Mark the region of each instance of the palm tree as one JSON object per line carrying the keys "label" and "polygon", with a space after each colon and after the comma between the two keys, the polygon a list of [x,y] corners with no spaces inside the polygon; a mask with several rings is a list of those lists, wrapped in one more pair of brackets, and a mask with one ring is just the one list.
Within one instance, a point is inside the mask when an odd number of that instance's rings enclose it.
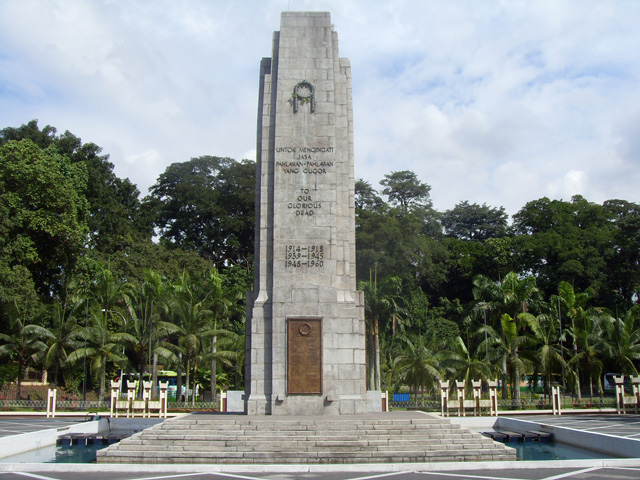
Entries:
{"label": "palm tree", "polygon": [[120,312],[113,310],[105,311],[94,305],[87,328],[76,330],[76,336],[86,342],[84,347],[78,348],[69,355],[67,359],[68,364],[72,365],[81,360],[89,360],[90,371],[99,382],[99,391],[98,398],[101,403],[104,399],[106,372],[106,366],[109,361],[123,365],[127,359],[122,353],[124,343],[135,343],[135,337],[124,332],[113,333],[109,325],[109,318]]}
{"label": "palm tree", "polygon": [[363,291],[365,300],[365,315],[369,332],[369,348],[374,351],[369,353],[369,387],[374,390],[380,390],[380,320],[391,320],[394,325],[404,313],[404,300],[401,295],[402,289],[402,280],[398,277],[385,277],[378,286],[376,277],[368,282],[360,282],[359,288]]}
{"label": "palm tree", "polygon": [[59,373],[61,368],[64,369],[69,354],[78,347],[77,342],[77,330],[81,328],[78,324],[75,312],[84,305],[84,302],[71,309],[67,309],[63,303],[58,300],[54,300],[52,304],[47,308],[45,318],[49,327],[45,336],[46,349],[43,352],[43,363],[46,368],[54,367],[54,382],[59,383]]}
{"label": "palm tree", "polygon": [[484,337],[486,332],[486,340],[483,339],[478,346],[478,351],[489,350],[489,361],[497,367],[502,376],[503,394],[503,399],[506,399],[506,387],[507,383],[511,384],[512,390],[511,399],[520,400],[519,389],[520,391],[520,374],[528,369],[530,362],[521,356],[519,350],[526,345],[530,341],[528,337],[523,335],[519,335],[516,322],[511,316],[505,313],[500,318],[500,330],[498,331],[491,326],[484,326],[479,329],[478,335]]}
{"label": "palm tree", "polygon": [[210,362],[211,372],[210,393],[212,401],[215,402],[217,394],[217,381],[216,379],[218,362],[228,363],[233,354],[224,350],[218,352],[218,335],[229,336],[233,333],[226,330],[218,330],[223,318],[232,307],[234,303],[227,297],[227,293],[231,296],[237,295],[238,292],[227,292],[223,291],[222,278],[214,267],[209,273],[206,284],[209,292],[207,296],[207,301],[209,309],[213,315],[213,329],[211,332],[211,349],[210,354],[206,356]]}
{"label": "palm tree", "polygon": [[133,291],[133,285],[116,278],[110,270],[106,268],[101,268],[94,275],[89,286],[89,290],[88,294],[93,302],[100,306],[103,311],[116,311],[125,307],[126,299]]}
{"label": "palm tree", "polygon": [[[144,274],[144,281],[129,293],[125,299],[128,315],[132,320],[130,329],[133,333],[135,340],[133,346],[138,362],[138,370],[141,380],[145,376],[145,365],[149,364],[153,353],[153,363],[152,384],[157,385],[157,360],[159,356],[171,360],[176,356],[159,342],[171,334],[179,331],[179,327],[170,322],[162,320],[162,314],[166,309],[166,285],[160,275],[148,269]],[[155,395],[155,388],[151,391]]]}
{"label": "palm tree", "polygon": [[500,316],[505,313],[509,314],[512,318],[516,318],[519,313],[528,312],[531,307],[535,307],[540,303],[541,297],[540,292],[536,285],[535,277],[526,277],[522,278],[517,274],[513,272],[509,272],[503,277],[502,281],[494,281],[482,275],[477,275],[473,281],[473,291],[474,299],[482,302],[478,308],[485,310],[495,320],[499,320]]}
{"label": "palm tree", "polygon": [[199,291],[197,282],[192,282],[189,274],[185,270],[175,285],[175,290],[171,310],[176,319],[176,323],[179,327],[178,336],[179,357],[178,366],[178,393],[180,397],[182,357],[186,357],[186,387],[188,392],[190,385],[191,366],[194,362],[197,367],[197,362],[200,358],[201,346],[202,341],[210,330],[213,317],[213,312],[207,308],[205,292]]}
{"label": "palm tree", "polygon": [[40,339],[50,334],[45,328],[40,325],[30,323],[31,319],[21,310],[16,301],[14,301],[12,308],[7,309],[9,320],[9,328],[7,333],[0,333],[0,357],[8,357],[14,360],[18,365],[16,400],[20,400],[21,392],[21,385],[23,378],[25,368],[31,364],[36,362],[42,352],[46,349],[46,344]]}
{"label": "palm tree", "polygon": [[[568,318],[568,325],[562,334],[571,337],[572,343],[572,356],[567,365],[574,369],[576,382],[574,388],[579,400],[582,396],[583,369],[587,370],[586,377],[588,378],[590,395],[593,396],[593,379],[595,374],[602,370],[602,363],[599,357],[599,349],[604,348],[601,335],[603,325],[601,320],[606,314],[603,308],[587,307],[588,302],[594,293],[589,289],[580,293],[576,293],[572,285],[563,281],[558,285],[558,295],[552,298],[552,302],[558,302],[561,313],[564,318]],[[600,387],[600,379],[598,373],[597,384]]]}
{"label": "palm tree", "polygon": [[602,357],[602,353],[609,349],[604,336],[605,316],[601,315],[585,315],[577,317],[572,327],[572,333],[576,347],[576,352],[574,356],[569,360],[568,365],[583,373],[582,378],[587,378],[589,383],[589,390],[590,398],[593,398],[594,379],[600,395],[602,393],[601,376],[603,368]]}
{"label": "palm tree", "polygon": [[489,379],[491,372],[487,362],[483,361],[478,358],[478,350],[473,354],[470,353],[463,339],[459,335],[451,343],[450,348],[446,355],[445,363],[450,366],[454,373],[453,379],[464,379],[467,390],[471,391],[472,385],[471,380],[478,379],[485,381]]}
{"label": "palm tree", "polygon": [[638,375],[638,370],[637,366],[640,361],[640,305],[635,305],[626,312],[623,318],[611,318],[605,325],[607,342],[606,345],[606,356],[612,360],[618,372],[623,374],[634,375]]}
{"label": "palm tree", "polygon": [[553,373],[562,370],[566,370],[566,365],[561,346],[559,342],[560,333],[556,321],[548,315],[542,314],[534,317],[531,313],[523,313],[518,316],[527,324],[533,335],[532,339],[535,344],[535,350],[533,354],[536,366],[542,374],[544,381],[544,391],[548,394],[551,386]]}
{"label": "palm tree", "polygon": [[229,352],[230,358],[233,362],[232,367],[234,370],[234,384],[236,389],[240,388],[239,378],[238,377],[243,375],[243,370],[245,355],[245,335],[232,332],[228,332],[231,334],[221,338],[220,342],[220,346],[223,350],[223,352]]}
{"label": "palm tree", "polygon": [[424,337],[418,337],[413,340],[403,335],[398,338],[406,345],[402,354],[395,358],[393,367],[402,380],[408,384],[412,385],[415,393],[416,407],[418,404],[418,392],[422,391],[422,401],[424,401],[424,394],[425,388],[433,392],[437,387],[436,383],[443,378],[442,371],[444,368],[442,362],[444,355],[434,343],[424,344]]}
{"label": "palm tree", "polygon": [[[474,298],[479,302],[476,307],[476,312],[492,317],[492,325],[501,329],[503,333],[515,329],[515,333],[504,338],[514,350],[509,353],[510,362],[509,371],[518,376],[512,379],[518,385],[511,393],[517,401],[521,398],[519,386],[520,376],[523,371],[519,366],[525,362],[518,361],[519,340],[515,341],[521,328],[517,321],[519,313],[528,313],[530,308],[540,305],[541,294],[536,285],[535,277],[526,277],[522,278],[514,272],[508,272],[501,281],[495,282],[482,275],[476,276],[473,282],[474,286],[473,291]],[[483,326],[482,332],[488,335],[489,331]],[[506,323],[504,322],[505,314],[510,320]],[[485,345],[489,342],[485,338]],[[506,331],[504,326],[509,325]],[[505,391],[503,383],[503,396]]]}
{"label": "palm tree", "polygon": [[[160,328],[152,329],[151,334],[152,372],[152,385],[158,385],[158,358],[170,364],[177,364],[177,357],[172,344],[169,341],[170,335],[177,332],[177,326],[170,321],[170,308],[173,292],[173,285],[163,276],[152,270],[148,270],[144,272],[144,280],[143,289],[144,295],[150,299],[150,309],[153,315],[153,323],[162,322],[157,324]],[[155,396],[155,389],[151,394]]]}
{"label": "palm tree", "polygon": [[[214,329],[202,333],[203,341],[198,344],[200,350],[193,353],[191,357],[193,374],[193,384],[195,388],[198,365],[208,362],[212,365],[211,376],[211,383],[213,388],[217,388],[215,378],[217,372],[216,365],[221,364],[231,367],[244,357],[244,343],[241,355],[237,349],[238,343],[244,341],[244,337],[228,330]],[[192,397],[192,403],[195,402],[195,391]],[[214,345],[215,349],[210,349],[208,345]],[[209,339],[217,338],[215,342],[213,340],[209,343]],[[212,396],[212,401],[215,401],[215,396]]]}

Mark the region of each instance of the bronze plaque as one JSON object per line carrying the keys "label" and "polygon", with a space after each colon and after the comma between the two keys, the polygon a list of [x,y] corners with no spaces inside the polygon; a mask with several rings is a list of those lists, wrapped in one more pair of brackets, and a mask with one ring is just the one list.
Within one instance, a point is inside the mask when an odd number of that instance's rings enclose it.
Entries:
{"label": "bronze plaque", "polygon": [[322,394],[322,319],[317,317],[307,318],[288,318],[288,353],[287,357],[288,373],[288,394]]}

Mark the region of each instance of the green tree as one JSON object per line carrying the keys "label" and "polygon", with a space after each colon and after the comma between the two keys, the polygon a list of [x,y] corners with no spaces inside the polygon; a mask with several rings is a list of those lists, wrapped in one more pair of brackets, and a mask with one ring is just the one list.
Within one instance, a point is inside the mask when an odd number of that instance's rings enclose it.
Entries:
{"label": "green tree", "polygon": [[543,377],[545,393],[549,394],[551,385],[553,380],[553,375],[563,371],[567,372],[567,368],[560,342],[560,333],[559,325],[556,318],[546,314],[542,314],[535,316],[529,313],[521,313],[519,316],[521,321],[525,321],[532,333],[532,342],[535,344],[533,353],[534,363]]}
{"label": "green tree", "polygon": [[77,320],[76,314],[83,310],[84,302],[74,306],[69,306],[64,302],[59,299],[55,299],[46,308],[43,327],[47,330],[42,336],[47,348],[43,352],[43,364],[45,368],[54,368],[53,376],[56,383],[60,385],[60,370],[64,371],[67,366],[67,360],[70,353],[78,348],[77,341],[77,332],[80,327]]}
{"label": "green tree", "polygon": [[472,380],[481,380],[485,381],[489,380],[491,370],[486,360],[481,360],[478,351],[471,353],[465,341],[459,336],[449,343],[449,349],[446,355],[445,363],[449,365],[451,369],[454,373],[451,377],[452,380],[464,380],[466,390],[471,393],[472,385]]}
{"label": "green tree", "polygon": [[[537,278],[539,287],[548,296],[552,294],[559,283],[566,280],[579,290],[592,288],[596,297],[605,292],[608,259],[614,254],[614,241],[611,217],[602,206],[589,202],[581,196],[574,196],[570,202],[544,198],[527,203],[513,218],[513,231],[517,235],[514,239],[514,252],[518,252],[519,270],[527,271]],[[606,301],[606,295],[600,299]]]}
{"label": "green tree", "polygon": [[398,205],[402,210],[407,211],[414,208],[431,208],[430,192],[431,188],[429,185],[420,181],[415,173],[410,171],[397,171],[386,175],[380,184],[385,187],[382,192],[385,196],[386,194],[393,205]]}
{"label": "green tree", "polygon": [[[535,277],[526,277],[522,278],[514,272],[508,272],[500,282],[495,282],[479,274],[474,280],[474,298],[480,302],[476,304],[476,314],[488,315],[489,325],[493,324],[493,328],[482,326],[482,332],[494,337],[489,346],[493,346],[500,352],[496,355],[502,359],[503,374],[510,377],[511,384],[516,386],[512,389],[512,394],[515,399],[520,400],[520,391],[519,387],[520,375],[526,372],[522,369],[526,362],[518,357],[520,345],[525,343],[527,337],[520,335],[523,326],[518,324],[519,314],[528,312],[532,307],[536,308],[541,300]],[[495,330],[496,326],[502,330],[499,336]]]}
{"label": "green tree", "polygon": [[[187,392],[191,387],[191,370],[197,368],[197,362],[201,360],[202,342],[212,331],[213,312],[208,308],[206,294],[200,288],[198,282],[194,282],[185,271],[174,285],[175,291],[171,307],[176,323],[179,327],[178,338],[178,346],[180,350],[178,368],[178,395],[180,397],[183,356],[186,369],[186,384]],[[195,396],[195,388],[191,391]]]}
{"label": "green tree", "polygon": [[[137,367],[141,380],[145,376],[145,365],[152,364],[152,377],[153,385],[157,384],[157,357],[174,360],[175,356],[165,345],[163,340],[167,339],[170,334],[178,332],[179,328],[171,322],[162,320],[162,315],[167,309],[169,299],[167,283],[155,272],[148,270],[144,273],[145,281],[137,285],[125,299],[128,316],[132,320],[130,329],[135,340],[131,345],[134,349]],[[153,356],[153,364],[150,357]]]}
{"label": "green tree", "polygon": [[531,340],[525,335],[519,335],[516,320],[506,313],[500,315],[499,331],[488,325],[480,327],[477,336],[487,338],[481,341],[478,347],[479,352],[489,351],[489,361],[502,376],[503,398],[507,397],[505,388],[508,382],[511,386],[511,399],[520,400],[520,377],[523,372],[527,371],[531,363],[520,354],[520,350]]}
{"label": "green tree", "polygon": [[208,309],[211,311],[212,315],[211,348],[205,357],[210,360],[211,374],[210,392],[212,401],[216,401],[217,389],[216,379],[217,369],[218,362],[229,364],[236,357],[235,352],[231,352],[224,350],[218,350],[218,338],[220,335],[225,336],[231,336],[236,335],[224,328],[224,318],[232,307],[233,304],[232,299],[227,297],[227,293],[224,288],[222,278],[216,268],[210,270],[208,277],[206,279],[206,287],[209,292],[207,296]]}
{"label": "green tree", "polygon": [[516,272],[510,272],[505,275],[501,281],[494,281],[480,274],[474,278],[474,299],[483,302],[477,306],[483,310],[486,310],[494,319],[498,319],[503,313],[508,313],[513,319],[517,318],[518,314],[528,312],[531,308],[537,309],[541,301],[541,294],[537,286],[537,282],[534,276],[520,277]]}
{"label": "green tree", "polygon": [[87,327],[76,331],[77,341],[83,345],[70,354],[67,361],[69,365],[75,365],[80,361],[88,361],[94,378],[99,384],[99,398],[101,402],[104,397],[107,366],[108,362],[119,364],[123,370],[129,359],[125,356],[127,344],[135,344],[136,338],[126,332],[127,328],[132,328],[133,318],[129,316],[126,306],[129,296],[133,294],[133,285],[115,277],[111,271],[99,264],[95,264],[92,270],[86,271],[76,277],[71,284],[77,305],[89,301],[89,310]]}
{"label": "green tree", "polygon": [[[602,363],[598,351],[603,345],[601,341],[602,329],[601,319],[606,315],[602,308],[587,306],[593,295],[591,288],[577,294],[572,285],[567,282],[560,282],[558,286],[558,294],[552,298],[552,304],[558,304],[562,318],[567,320],[564,324],[564,336],[571,338],[571,357],[567,364],[575,373],[576,384],[572,388],[579,400],[582,396],[583,385],[585,378],[589,383],[590,396],[593,397],[593,384],[594,376],[599,377],[599,373],[602,369]],[[600,379],[596,377],[596,382],[599,386]]]}
{"label": "green tree", "polygon": [[77,330],[78,345],[83,344],[67,356],[67,364],[74,365],[81,361],[87,360],[94,378],[99,384],[98,401],[104,401],[106,378],[107,362],[113,362],[124,367],[128,358],[123,354],[126,343],[135,343],[135,337],[124,332],[113,332],[110,326],[110,317],[117,322],[121,319],[117,310],[102,310],[99,305],[94,304],[91,310],[88,327],[84,329]]}
{"label": "green tree", "polygon": [[640,363],[640,305],[635,305],[625,312],[625,315],[621,318],[617,318],[609,317],[608,321],[604,322],[607,342],[604,344],[606,357],[612,361],[616,372],[629,375],[638,375],[638,366]]}
{"label": "green tree", "polygon": [[0,145],[0,201],[2,217],[0,221],[0,247],[3,269],[15,277],[19,274],[24,286],[30,282],[16,268],[21,265],[29,270],[34,286],[41,295],[47,296],[52,292],[60,292],[86,240],[88,205],[84,195],[87,179],[87,170],[81,165],[73,164],[68,158],[58,154],[55,148],[42,149],[29,140],[8,141]]}
{"label": "green tree", "polygon": [[632,307],[640,296],[640,205],[622,200],[607,200],[603,205],[605,212],[611,219],[613,234],[613,249],[615,253],[608,258],[606,271],[607,277],[607,286],[602,296],[607,298],[610,309],[624,311]]}
{"label": "green tree", "polygon": [[493,208],[486,205],[470,204],[466,201],[463,201],[450,210],[447,210],[442,216],[442,224],[445,230],[446,234],[461,240],[474,241],[484,241],[490,238],[499,238],[505,236],[506,232],[508,217],[503,207]]}
{"label": "green tree", "polygon": [[602,394],[602,389],[601,378],[603,367],[603,352],[610,347],[605,343],[603,328],[603,316],[586,315],[578,317],[572,328],[572,333],[577,349],[575,355],[569,360],[568,365],[573,368],[578,368],[582,378],[588,381],[590,399],[593,398],[594,390],[594,383],[600,394]]}
{"label": "green tree", "polygon": [[251,265],[254,246],[255,178],[255,164],[247,160],[240,162],[227,158],[204,156],[185,162],[170,165],[151,188],[150,194],[145,200],[145,206],[153,213],[155,226],[158,230],[161,241],[170,246],[198,252],[203,257],[211,261],[220,269],[232,264],[243,265],[246,269]]}
{"label": "green tree", "polygon": [[55,151],[67,159],[74,168],[84,170],[87,176],[86,187],[83,191],[88,203],[88,211],[87,220],[89,244],[95,251],[106,254],[114,253],[134,241],[142,239],[150,240],[152,231],[148,216],[141,208],[138,189],[127,179],[119,179],[114,172],[114,165],[108,161],[108,155],[101,155],[103,149],[92,143],[84,143],[77,137],[68,131],[58,136],[56,128],[48,125],[40,130],[37,120],[33,120],[17,128],[8,127],[0,131],[0,145],[12,141],[29,140],[43,150]]}
{"label": "green tree", "polygon": [[33,319],[20,310],[17,303],[14,303],[14,308],[9,311],[9,329],[4,333],[0,333],[0,357],[7,357],[16,362],[18,366],[17,375],[17,381],[16,400],[20,400],[21,392],[21,385],[25,368],[31,364],[36,362],[40,354],[46,347],[41,338],[49,333],[43,327],[33,322]]}
{"label": "green tree", "polygon": [[434,391],[438,388],[438,383],[443,377],[441,370],[445,367],[442,365],[443,353],[440,349],[438,344],[433,342],[425,343],[422,337],[411,339],[405,336],[400,336],[400,340],[405,344],[401,354],[395,360],[393,366],[394,370],[401,380],[412,386],[415,394],[416,407],[418,404],[418,393],[422,392],[422,401],[424,401],[424,396],[425,390]]}
{"label": "green tree", "polygon": [[354,192],[355,194],[355,207],[357,211],[378,211],[386,209],[386,204],[371,185],[370,183],[362,179],[356,179]]}
{"label": "green tree", "polygon": [[396,323],[398,317],[404,314],[404,303],[402,295],[402,283],[399,277],[385,277],[379,285],[376,278],[368,282],[360,282],[359,287],[364,293],[365,303],[365,316],[369,333],[369,385],[372,390],[379,390],[381,385],[380,364],[380,322],[385,320],[389,326]]}

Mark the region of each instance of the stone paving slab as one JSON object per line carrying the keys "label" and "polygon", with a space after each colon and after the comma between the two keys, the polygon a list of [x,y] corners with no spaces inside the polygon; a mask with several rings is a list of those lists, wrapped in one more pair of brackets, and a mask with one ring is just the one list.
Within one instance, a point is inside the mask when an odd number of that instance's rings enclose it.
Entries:
{"label": "stone paving slab", "polygon": [[8,436],[15,435],[49,429],[65,427],[74,424],[80,423],[86,421],[84,416],[68,418],[50,418],[20,417],[6,417],[0,418],[0,438]]}
{"label": "stone paving slab", "polygon": [[617,466],[596,464],[591,466],[583,461],[566,467],[557,466],[555,462],[546,462],[542,465],[538,462],[505,462],[496,468],[487,468],[487,464],[479,464],[477,469],[461,468],[455,464],[448,464],[441,468],[420,469],[417,464],[403,470],[404,465],[392,465],[392,470],[385,472],[378,470],[369,470],[363,467],[359,470],[341,471],[328,469],[324,466],[312,466],[309,470],[301,471],[284,468],[278,465],[249,467],[244,470],[212,471],[206,466],[193,466],[177,471],[174,466],[166,466],[158,465],[156,469],[140,472],[132,465],[127,472],[117,465],[103,466],[98,465],[78,466],[66,470],[61,469],[64,465],[48,465],[49,468],[34,469],[35,465],[26,466],[22,471],[0,473],[1,480],[23,480],[27,478],[38,478],[42,480],[75,480],[86,479],[89,475],[92,480],[178,480],[186,477],[195,480],[290,480],[299,479],[322,480],[363,480],[368,479],[411,480],[452,480],[456,479],[513,480],[597,480],[604,479],[629,480],[640,479],[640,461],[634,466],[628,462]]}

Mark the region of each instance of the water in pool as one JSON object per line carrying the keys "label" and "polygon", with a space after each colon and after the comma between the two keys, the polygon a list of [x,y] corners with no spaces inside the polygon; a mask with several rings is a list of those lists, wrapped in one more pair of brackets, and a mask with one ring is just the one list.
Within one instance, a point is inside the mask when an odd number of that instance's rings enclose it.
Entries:
{"label": "water in pool", "polygon": [[515,449],[518,460],[558,460],[581,459],[593,459],[616,458],[610,455],[562,443],[548,442],[505,442],[506,445]]}
{"label": "water in pool", "polygon": [[[96,452],[108,445],[89,445],[57,446],[53,445],[46,447],[0,459],[1,463],[94,463],[96,459]],[[609,455],[561,443],[547,442],[506,442],[505,444],[515,449],[518,460],[555,460],[616,458]]]}
{"label": "water in pool", "polygon": [[95,463],[97,451],[108,446],[106,445],[96,444],[98,445],[87,445],[59,446],[53,445],[7,457],[0,458],[0,462],[5,463]]}

